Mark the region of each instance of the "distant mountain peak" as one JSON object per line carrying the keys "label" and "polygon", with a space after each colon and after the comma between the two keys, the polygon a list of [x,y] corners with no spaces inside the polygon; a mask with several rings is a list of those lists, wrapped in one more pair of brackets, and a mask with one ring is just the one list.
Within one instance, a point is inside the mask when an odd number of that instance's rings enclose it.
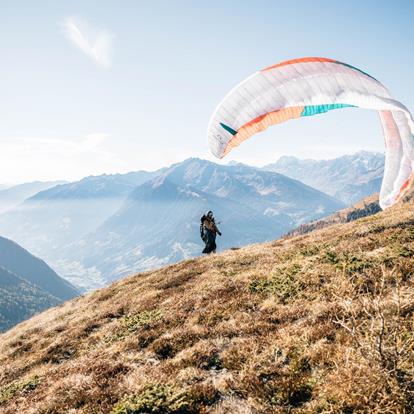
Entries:
{"label": "distant mountain peak", "polygon": [[156,189],[166,184],[167,181],[167,185],[170,184],[167,179],[167,175],[163,174],[158,177],[154,178],[150,183],[150,184],[153,189]]}
{"label": "distant mountain peak", "polygon": [[305,159],[301,159],[291,156],[282,156],[273,164],[266,165],[263,169],[280,173],[292,178],[296,179],[308,185],[342,200],[348,204],[352,204],[363,198],[379,191],[383,172],[385,156],[381,153],[362,150],[351,154],[346,154],[336,158],[323,160]]}

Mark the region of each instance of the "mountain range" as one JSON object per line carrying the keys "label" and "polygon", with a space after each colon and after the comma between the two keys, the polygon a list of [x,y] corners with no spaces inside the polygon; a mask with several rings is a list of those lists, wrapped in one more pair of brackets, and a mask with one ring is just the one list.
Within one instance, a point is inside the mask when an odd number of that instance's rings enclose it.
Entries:
{"label": "mountain range", "polygon": [[58,276],[44,261],[34,256],[13,241],[0,237],[0,331],[5,330],[38,312],[78,296],[81,293],[67,281]]}
{"label": "mountain range", "polygon": [[[214,211],[224,236],[218,242],[220,250],[273,239],[303,224],[330,214],[344,207],[348,203],[272,170],[271,166],[261,169],[238,163],[220,165],[204,160],[193,158],[153,172],[141,171],[124,174],[106,175],[87,177],[77,182],[61,184],[37,193],[0,216],[0,234],[15,240],[33,253],[47,261],[57,272],[77,286],[87,290],[102,286],[133,271],[146,270],[200,254],[202,246],[198,228],[201,215],[210,209]],[[376,169],[381,169],[381,158],[380,154],[359,153],[327,161],[280,159],[277,164],[288,174],[297,165],[305,165],[297,170],[313,172],[314,183],[324,183],[332,193],[340,164],[345,171],[347,165],[353,171],[336,184],[342,186],[342,191],[353,186],[352,195],[375,191]],[[316,163],[325,168],[315,168]],[[306,167],[311,163],[314,168]]]}
{"label": "mountain range", "polygon": [[36,181],[34,182],[26,183],[9,187],[4,187],[0,186],[0,214],[16,206],[22,202],[26,199],[38,193],[38,192],[46,190],[60,184],[64,183],[64,181],[58,181],[44,182]]}
{"label": "mountain range", "polygon": [[282,156],[275,163],[264,166],[265,170],[277,172],[298,180],[330,195],[341,200],[348,205],[350,205],[369,195],[379,192],[382,180],[384,168],[384,155],[379,153],[364,151],[360,151],[352,155],[345,155],[334,159],[326,160],[300,159],[290,156]]}
{"label": "mountain range", "polygon": [[203,213],[210,209],[217,212],[221,230],[225,236],[220,243],[222,249],[268,240],[282,234],[295,223],[307,221],[310,216],[320,216],[329,211],[335,211],[342,205],[334,199],[304,185],[278,174],[266,173],[247,167],[223,167],[203,160],[191,159],[173,166],[160,176],[140,186],[133,191],[120,209],[93,233],[82,240],[74,251],[79,251],[84,246],[82,263],[99,270],[106,280],[110,277],[118,278],[126,275],[132,269],[144,270],[150,267],[159,266],[197,255],[202,248],[199,233],[199,219]]}
{"label": "mountain range", "polygon": [[204,212],[211,209],[215,212],[225,235],[220,243],[221,248],[233,247],[272,239],[305,222],[326,215],[343,207],[342,202],[302,183],[279,174],[243,165],[225,166],[198,159],[190,159],[153,173],[143,172],[112,176],[89,177],[75,183],[60,185],[39,193],[0,217],[0,232],[17,241],[44,259],[75,285],[90,289],[104,285],[114,278],[122,277],[134,270],[144,270],[197,255],[203,249],[199,233],[199,219]]}
{"label": "mountain range", "polygon": [[100,225],[103,221],[117,210],[127,196],[135,187],[154,175],[149,172],[140,171],[126,174],[106,175],[94,177],[87,177],[77,182],[64,184],[42,191],[27,199],[20,205],[0,216],[0,233],[18,242],[29,249],[30,251],[47,260],[52,257],[65,245],[77,240]]}

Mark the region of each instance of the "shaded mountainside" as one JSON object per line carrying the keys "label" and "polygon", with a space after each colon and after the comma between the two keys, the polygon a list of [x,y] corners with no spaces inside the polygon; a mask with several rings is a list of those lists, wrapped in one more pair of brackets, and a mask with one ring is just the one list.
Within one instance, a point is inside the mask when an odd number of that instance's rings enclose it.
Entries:
{"label": "shaded mountainside", "polygon": [[47,311],[0,336],[0,408],[4,413],[102,413],[123,414],[156,412],[165,413],[349,413],[353,412],[410,413],[414,404],[414,204],[401,204],[383,212],[348,223],[335,225],[310,234],[182,262],[154,271],[136,275]]}
{"label": "shaded mountainside", "polygon": [[265,170],[277,172],[301,181],[306,184],[337,198],[349,205],[359,201],[363,198],[379,192],[382,180],[384,168],[384,154],[365,151],[360,151],[354,154],[342,156],[334,159],[326,160],[300,159],[289,156],[283,156],[277,162],[263,167]]}
{"label": "shaded mountainside", "polygon": [[79,295],[79,291],[75,287],[65,280],[57,275],[44,261],[34,256],[16,243],[3,237],[0,237],[0,266],[31,283],[37,286],[62,301],[67,300]]}
{"label": "shaded mountainside", "polygon": [[81,293],[71,284],[57,275],[44,261],[34,256],[13,241],[0,237],[0,331],[3,331],[30,317],[36,313],[78,296]]}
{"label": "shaded mountainside", "polygon": [[381,211],[379,203],[378,194],[375,194],[364,199],[352,206],[337,212],[327,217],[304,224],[293,230],[288,232],[286,236],[296,236],[305,234],[340,223],[346,223],[365,217],[375,214]]}
{"label": "shaded mountainside", "polygon": [[61,300],[51,295],[44,290],[19,277],[0,266],[0,332],[8,329],[20,322],[27,319],[37,313],[61,303]]}

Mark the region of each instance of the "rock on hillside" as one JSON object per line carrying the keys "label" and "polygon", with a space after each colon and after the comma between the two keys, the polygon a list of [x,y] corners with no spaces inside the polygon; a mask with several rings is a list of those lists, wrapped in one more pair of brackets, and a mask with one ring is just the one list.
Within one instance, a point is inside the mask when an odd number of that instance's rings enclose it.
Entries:
{"label": "rock on hillside", "polygon": [[165,413],[326,413],[353,412],[410,413],[414,404],[414,209],[411,203],[345,224],[338,224],[310,234],[187,261],[128,278],[50,310],[23,323],[0,336],[0,408],[3,413],[107,413],[118,414],[160,412]]}

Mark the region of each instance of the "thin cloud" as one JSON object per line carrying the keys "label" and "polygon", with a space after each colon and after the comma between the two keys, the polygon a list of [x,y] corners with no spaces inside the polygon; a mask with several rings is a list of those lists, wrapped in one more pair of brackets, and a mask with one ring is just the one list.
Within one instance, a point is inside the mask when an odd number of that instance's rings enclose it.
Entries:
{"label": "thin cloud", "polygon": [[122,171],[126,164],[108,147],[109,141],[107,133],[95,132],[82,137],[69,139],[29,137],[16,137],[2,138],[1,147],[2,162],[0,166],[0,175],[2,181],[13,182],[22,182],[35,180],[68,179],[77,179],[88,175]]}
{"label": "thin cloud", "polygon": [[81,20],[73,17],[70,17],[65,19],[63,26],[65,37],[83,52],[97,63],[99,66],[107,68],[111,66],[111,54],[112,50],[113,36],[109,31],[103,30],[97,30]]}

